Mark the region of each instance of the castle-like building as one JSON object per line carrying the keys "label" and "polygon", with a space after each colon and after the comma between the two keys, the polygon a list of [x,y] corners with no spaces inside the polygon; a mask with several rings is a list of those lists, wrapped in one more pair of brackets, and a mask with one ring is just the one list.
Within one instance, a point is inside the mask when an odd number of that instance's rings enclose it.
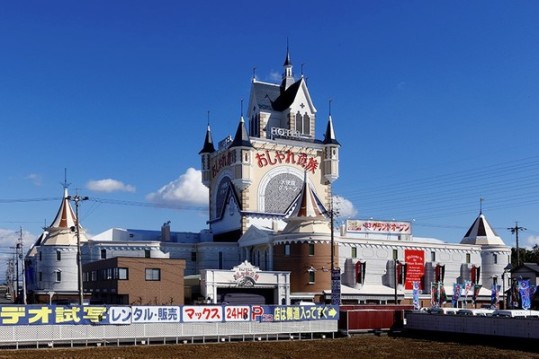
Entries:
{"label": "castle-like building", "polygon": [[[253,78],[246,121],[241,114],[234,134],[214,144],[209,124],[200,153],[202,181],[209,190],[208,228],[197,233],[171,232],[168,222],[158,232],[115,228],[89,239],[80,225],[78,232],[72,230],[78,226],[66,191],[56,219],[43,233],[26,257],[28,289],[35,298],[43,298],[46,293],[77,294],[77,232],[85,269],[92,262],[94,269],[83,270],[83,288],[94,288],[92,279],[99,280],[99,262],[112,258],[181,259],[185,261],[185,286],[194,288],[185,295],[185,302],[201,297],[214,303],[252,301],[263,303],[292,303],[296,301],[330,302],[337,292],[342,303],[388,303],[411,300],[412,284],[419,283],[425,303],[431,295],[431,283],[443,283],[449,293],[453,284],[468,282],[483,286],[479,296],[489,301],[492,284],[498,281],[510,261],[511,250],[494,231],[481,212],[459,244],[413,237],[411,224],[406,222],[350,220],[338,228],[333,228],[332,183],[339,178],[339,153],[341,145],[337,139],[331,114],[324,121],[324,138],[316,139],[317,112],[304,77],[295,78],[290,55],[287,49],[281,83],[266,83]],[[87,297],[127,304],[135,302],[131,297],[118,300],[117,288],[83,293]]]}

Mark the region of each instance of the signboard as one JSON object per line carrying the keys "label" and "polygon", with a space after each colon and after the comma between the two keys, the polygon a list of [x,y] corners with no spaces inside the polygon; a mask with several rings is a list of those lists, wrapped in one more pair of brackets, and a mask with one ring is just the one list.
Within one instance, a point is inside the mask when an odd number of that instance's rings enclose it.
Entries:
{"label": "signboard", "polygon": [[341,299],[341,286],[340,269],[333,269],[331,276],[331,304],[334,305],[340,305]]}
{"label": "signboard", "polygon": [[337,320],[339,316],[339,307],[335,305],[285,305],[281,306],[265,305],[248,306],[250,305],[228,306],[215,305],[187,306],[94,306],[14,305],[0,306],[0,327],[14,325],[57,325],[62,324],[77,325],[124,325],[150,323],[184,323],[207,322],[277,322],[329,320]]}
{"label": "signboard", "polygon": [[424,257],[425,253],[423,250],[404,249],[404,260],[406,264],[406,268],[405,289],[413,289],[413,282],[419,282],[419,289],[422,290],[423,288],[423,279],[425,268],[425,261]]}
{"label": "signboard", "polygon": [[373,233],[396,234],[406,234],[411,235],[412,231],[412,227],[410,222],[385,221],[367,220],[346,220],[346,228],[347,232],[356,233]]}
{"label": "signboard", "polygon": [[223,306],[212,305],[208,306],[182,306],[182,321],[187,323],[190,322],[219,322],[223,321]]}
{"label": "signboard", "polygon": [[10,305],[0,307],[0,325],[40,325],[63,324],[99,324],[107,321],[107,317],[106,312],[108,307],[100,306],[48,306],[30,305],[26,306]]}

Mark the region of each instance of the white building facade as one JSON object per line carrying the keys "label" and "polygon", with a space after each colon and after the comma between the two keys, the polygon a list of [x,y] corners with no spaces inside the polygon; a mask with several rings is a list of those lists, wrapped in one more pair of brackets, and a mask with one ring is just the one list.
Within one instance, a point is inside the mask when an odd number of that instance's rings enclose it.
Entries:
{"label": "white building facade", "polygon": [[[215,147],[209,125],[200,154],[203,184],[209,188],[208,227],[197,233],[171,232],[168,222],[158,231],[112,229],[82,242],[83,261],[88,262],[119,256],[161,258],[180,258],[186,261],[185,276],[201,275],[201,292],[215,303],[230,294],[223,290],[226,276],[243,263],[251,264],[264,281],[249,287],[242,287],[243,293],[253,294],[269,286],[275,287],[273,299],[276,303],[298,300],[328,301],[331,293],[331,267],[338,269],[341,276],[341,299],[348,303],[386,303],[411,299],[412,283],[419,281],[423,297],[430,296],[432,282],[443,283],[448,294],[453,284],[469,281],[482,286],[481,296],[488,298],[493,281],[500,277],[510,260],[511,250],[492,229],[481,212],[458,245],[414,237],[410,223],[389,221],[349,221],[341,228],[332,231],[330,218],[333,194],[332,185],[339,177],[339,152],[341,146],[336,137],[330,113],[325,124],[324,139],[317,139],[315,135],[317,112],[304,77],[294,77],[291,59],[287,50],[281,83],[265,83],[253,78],[246,122],[241,115],[234,136],[225,136]],[[30,250],[27,260],[33,267],[31,278],[33,290],[76,290],[73,235],[66,230],[74,225],[56,220]],[[57,229],[70,239],[64,242],[51,239]],[[69,264],[69,270],[54,259],[58,252]],[[72,221],[73,214],[68,199],[62,203]],[[59,283],[53,275],[58,269],[66,273]],[[221,279],[210,281],[209,275]],[[238,293],[237,287],[229,293]]]}

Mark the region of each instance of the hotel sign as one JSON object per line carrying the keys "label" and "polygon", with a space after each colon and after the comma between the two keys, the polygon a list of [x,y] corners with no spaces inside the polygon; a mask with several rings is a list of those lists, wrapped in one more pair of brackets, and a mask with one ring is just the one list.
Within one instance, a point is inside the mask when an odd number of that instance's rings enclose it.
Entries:
{"label": "hotel sign", "polygon": [[262,151],[258,151],[255,155],[256,162],[259,168],[270,166],[285,164],[293,164],[297,165],[301,167],[305,170],[314,173],[319,166],[318,158],[312,156],[308,156],[307,153],[299,152],[301,153],[295,153],[289,150],[285,151],[275,151],[266,150]]}
{"label": "hotel sign", "polygon": [[239,265],[233,268],[234,273],[233,278],[237,285],[241,287],[250,287],[254,286],[259,278],[259,268],[254,266],[247,261],[245,261]]}

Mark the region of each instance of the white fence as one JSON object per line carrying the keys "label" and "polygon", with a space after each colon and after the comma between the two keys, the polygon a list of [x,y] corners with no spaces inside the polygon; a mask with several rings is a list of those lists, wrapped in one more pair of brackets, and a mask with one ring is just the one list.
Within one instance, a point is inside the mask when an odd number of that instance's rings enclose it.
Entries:
{"label": "white fence", "polygon": [[338,329],[337,320],[318,321],[282,322],[272,323],[268,322],[222,323],[158,323],[136,324],[118,326],[108,325],[48,325],[34,326],[30,325],[10,326],[0,326],[0,346],[17,348],[28,347],[38,348],[42,347],[92,345],[136,345],[156,343],[165,344],[172,344],[217,341],[239,341],[278,340],[294,338],[310,339],[327,336],[331,338]]}
{"label": "white fence", "polygon": [[535,318],[517,318],[486,316],[434,314],[417,312],[406,312],[406,330],[412,330],[430,332],[447,333],[470,334],[508,338],[533,339],[539,339],[539,319]]}
{"label": "white fence", "polygon": [[[317,337],[333,337],[338,330],[338,308],[331,306],[290,307],[286,306],[225,307],[220,306],[144,307],[117,307],[105,308],[86,306],[80,307],[30,306],[1,306],[0,311],[0,347],[10,347],[14,348],[95,345],[99,346],[114,345],[136,345],[156,343],[165,344],[202,342],[211,341],[243,341],[278,340],[296,338],[311,339]],[[115,310],[125,317],[115,316]],[[160,317],[155,315],[159,311]]]}

